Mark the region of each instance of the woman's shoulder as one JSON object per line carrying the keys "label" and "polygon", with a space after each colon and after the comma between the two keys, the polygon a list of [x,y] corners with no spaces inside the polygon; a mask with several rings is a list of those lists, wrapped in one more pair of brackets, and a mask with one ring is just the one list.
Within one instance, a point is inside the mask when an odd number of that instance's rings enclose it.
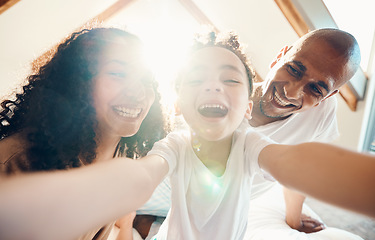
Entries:
{"label": "woman's shoulder", "polygon": [[0,141],[0,175],[8,175],[23,171],[27,171],[30,167],[26,157],[27,141],[22,133],[16,133],[1,140]]}

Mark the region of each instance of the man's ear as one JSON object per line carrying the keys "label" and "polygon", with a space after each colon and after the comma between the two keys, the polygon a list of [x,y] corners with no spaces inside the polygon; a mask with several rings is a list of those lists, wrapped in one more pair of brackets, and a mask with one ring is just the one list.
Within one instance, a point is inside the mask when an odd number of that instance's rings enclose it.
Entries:
{"label": "man's ear", "polygon": [[252,115],[253,101],[251,100],[249,100],[248,106],[245,114],[245,118],[249,120],[252,119]]}
{"label": "man's ear", "polygon": [[321,101],[317,103],[314,107],[318,106],[318,105],[330,97],[333,96],[339,92],[339,90],[337,89],[335,90],[327,96]]}
{"label": "man's ear", "polygon": [[276,65],[277,62],[279,62],[279,60],[292,48],[288,46],[284,46],[279,52],[277,56],[274,59],[269,66],[270,70],[274,65]]}

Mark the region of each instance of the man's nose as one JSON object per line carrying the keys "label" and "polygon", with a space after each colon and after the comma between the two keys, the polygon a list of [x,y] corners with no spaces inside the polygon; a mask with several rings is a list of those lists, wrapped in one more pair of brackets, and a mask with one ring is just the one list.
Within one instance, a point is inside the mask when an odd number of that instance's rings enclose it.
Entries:
{"label": "man's nose", "polygon": [[301,98],[302,97],[304,93],[303,94],[304,85],[300,82],[296,82],[294,83],[290,83],[284,86],[284,88],[285,96],[289,99],[293,99],[297,100]]}

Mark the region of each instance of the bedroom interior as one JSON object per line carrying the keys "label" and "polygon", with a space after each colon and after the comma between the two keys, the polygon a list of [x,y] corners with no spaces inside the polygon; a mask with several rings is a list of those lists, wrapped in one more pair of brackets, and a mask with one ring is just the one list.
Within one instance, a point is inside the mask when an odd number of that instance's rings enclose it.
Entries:
{"label": "bedroom interior", "polygon": [[[340,137],[332,143],[353,150],[375,153],[375,15],[371,13],[370,1],[362,0],[354,4],[350,1],[318,0],[314,1],[302,0],[249,0],[245,1],[237,0],[226,1],[204,0],[88,0],[58,0],[54,1],[42,0],[25,1],[17,0],[1,0],[0,5],[0,31],[1,35],[0,54],[0,98],[19,84],[32,67],[32,62],[59,42],[70,33],[92,20],[100,21],[109,26],[123,26],[143,39],[153,54],[150,58],[160,79],[171,79],[174,73],[169,70],[178,62],[182,55],[180,49],[187,44],[193,33],[200,29],[200,25],[210,25],[219,30],[235,30],[241,37],[241,41],[248,45],[247,49],[259,78],[264,78],[268,70],[268,65],[277,53],[284,45],[292,43],[310,30],[327,27],[336,27],[352,33],[357,39],[360,45],[362,56],[361,68],[349,83],[343,86],[338,97],[338,120]],[[327,225],[351,231],[367,240],[375,239],[375,220],[358,214],[346,211],[309,198],[307,202]],[[163,56],[163,59],[158,59],[154,56]],[[166,64],[170,69],[162,68]],[[353,24],[348,26],[348,21]]]}

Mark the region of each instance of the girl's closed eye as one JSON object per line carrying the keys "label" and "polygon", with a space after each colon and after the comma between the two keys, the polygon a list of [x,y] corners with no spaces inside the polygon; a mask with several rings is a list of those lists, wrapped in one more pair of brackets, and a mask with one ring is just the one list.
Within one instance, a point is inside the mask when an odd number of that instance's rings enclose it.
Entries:
{"label": "girl's closed eye", "polygon": [[240,84],[241,82],[241,81],[234,79],[228,79],[223,81],[226,83],[229,84]]}
{"label": "girl's closed eye", "polygon": [[199,84],[203,82],[201,79],[189,79],[185,82],[190,85],[194,85]]}

